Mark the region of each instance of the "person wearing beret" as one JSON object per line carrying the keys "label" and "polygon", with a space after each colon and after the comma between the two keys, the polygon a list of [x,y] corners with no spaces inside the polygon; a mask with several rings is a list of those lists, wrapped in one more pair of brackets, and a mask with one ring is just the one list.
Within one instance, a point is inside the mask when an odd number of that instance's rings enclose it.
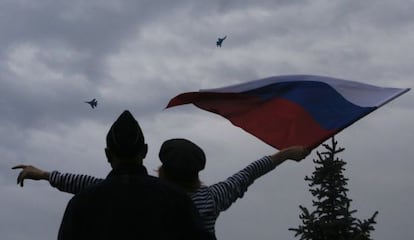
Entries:
{"label": "person wearing beret", "polygon": [[224,180],[209,186],[203,185],[199,178],[199,172],[205,168],[206,162],[206,158],[203,150],[194,143],[186,139],[170,139],[163,143],[159,153],[159,157],[162,164],[158,169],[159,177],[182,187],[189,193],[202,218],[204,225],[209,232],[215,234],[215,223],[220,213],[228,209],[237,199],[242,198],[247,189],[255,180],[274,169],[283,162],[288,159],[299,161],[303,159],[309,154],[309,150],[300,146],[294,146],[283,149],[277,153],[270,156],[266,156],[250,164],[245,168]]}
{"label": "person wearing beret", "polygon": [[[309,154],[309,150],[300,146],[294,146],[286,148],[270,156],[266,156],[250,164],[245,168],[224,180],[209,186],[203,185],[199,178],[199,172],[205,168],[206,162],[206,158],[203,150],[194,143],[189,140],[180,138],[166,140],[162,145],[159,152],[159,157],[162,164],[158,170],[159,178],[163,179],[181,187],[189,194],[198,210],[206,229],[215,236],[215,223],[220,213],[228,209],[238,198],[242,198],[248,187],[258,178],[271,171],[286,160],[290,159],[299,162]],[[23,184],[24,179],[41,179],[48,180],[53,187],[57,188],[61,191],[75,194],[88,186],[96,184],[102,181],[101,179],[86,175],[67,173],[61,173],[57,171],[48,172],[31,166],[26,166],[20,165],[21,171],[18,178],[18,183]]]}

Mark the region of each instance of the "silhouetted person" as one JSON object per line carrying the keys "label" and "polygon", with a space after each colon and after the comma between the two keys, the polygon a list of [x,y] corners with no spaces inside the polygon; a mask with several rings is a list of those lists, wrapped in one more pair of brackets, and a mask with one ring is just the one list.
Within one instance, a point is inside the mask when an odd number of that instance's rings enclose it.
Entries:
{"label": "silhouetted person", "polygon": [[200,214],[206,229],[213,234],[215,234],[215,223],[221,212],[226,211],[237,200],[242,198],[254,181],[273,170],[282,163],[289,159],[299,162],[305,158],[311,151],[301,146],[294,146],[283,149],[272,155],[263,157],[251,163],[247,166],[226,179],[218,182],[209,186],[203,185],[199,178],[199,172],[205,168],[206,162],[206,157],[204,151],[196,144],[186,139],[171,139],[164,142],[161,147],[159,153],[159,157],[162,164],[159,168],[159,178],[172,182],[186,190],[190,195]]}
{"label": "silhouetted person", "polygon": [[89,105],[93,108],[92,109],[96,107],[97,107],[97,101],[94,97],[94,99],[90,101],[86,101],[84,102],[89,104],[91,104]]}
{"label": "silhouetted person", "polygon": [[226,39],[227,36],[222,37],[224,38],[218,38],[218,41],[217,39],[216,45],[217,47],[221,47],[222,46],[222,42]]}
{"label": "silhouetted person", "polygon": [[154,177],[148,175],[146,168],[141,164],[147,153],[147,145],[144,140],[144,136],[137,122],[129,111],[124,111],[114,123],[107,134],[105,153],[112,170],[104,181],[85,189],[71,199],[67,206],[59,231],[58,239],[142,239],[153,239],[178,240],[209,239],[202,227],[200,220],[190,198],[186,194]]}

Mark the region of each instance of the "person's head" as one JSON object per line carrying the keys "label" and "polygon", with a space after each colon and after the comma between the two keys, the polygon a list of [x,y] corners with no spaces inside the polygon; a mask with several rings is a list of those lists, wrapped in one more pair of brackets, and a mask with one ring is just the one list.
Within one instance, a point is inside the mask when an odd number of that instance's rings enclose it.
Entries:
{"label": "person's head", "polygon": [[109,163],[111,164],[112,168],[116,168],[124,166],[132,165],[141,164],[147,153],[147,144],[145,144],[144,136],[140,127],[138,123],[129,111],[125,110],[112,125],[106,137],[106,145],[105,152]]}
{"label": "person's head", "polygon": [[159,157],[162,164],[159,169],[159,177],[168,181],[175,183],[189,191],[193,191],[200,187],[201,182],[200,182],[198,173],[205,168],[206,158],[203,150],[191,141],[184,139],[171,139],[164,142],[160,148]]}

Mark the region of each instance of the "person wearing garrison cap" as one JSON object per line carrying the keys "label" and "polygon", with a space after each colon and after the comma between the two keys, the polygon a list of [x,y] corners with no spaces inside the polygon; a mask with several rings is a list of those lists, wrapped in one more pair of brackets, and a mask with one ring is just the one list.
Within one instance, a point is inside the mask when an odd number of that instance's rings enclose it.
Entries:
{"label": "person wearing garrison cap", "polygon": [[210,235],[205,231],[199,218],[198,213],[187,194],[177,188],[163,182],[157,178],[149,176],[146,169],[142,164],[147,152],[147,145],[144,140],[144,136],[137,122],[129,111],[124,111],[114,123],[107,134],[105,153],[112,170],[105,180],[88,188],[86,188],[71,199],[65,211],[59,231],[58,239],[162,239],[175,240],[211,239]]}

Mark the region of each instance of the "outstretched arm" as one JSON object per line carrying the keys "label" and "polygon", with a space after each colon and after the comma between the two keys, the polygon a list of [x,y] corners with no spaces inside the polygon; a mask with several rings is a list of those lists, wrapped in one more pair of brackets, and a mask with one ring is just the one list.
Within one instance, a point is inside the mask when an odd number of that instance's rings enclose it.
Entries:
{"label": "outstretched arm", "polygon": [[51,186],[56,188],[64,192],[75,194],[79,193],[83,189],[96,184],[104,180],[104,179],[97,178],[92,176],[80,174],[64,173],[63,174],[57,171],[53,171],[50,173],[49,180]]}
{"label": "outstretched arm", "polygon": [[248,187],[258,178],[273,170],[276,167],[285,161],[289,159],[299,162],[307,156],[310,152],[309,150],[304,147],[298,146],[293,146],[282,150],[277,153],[270,156],[267,156],[252,163],[226,180],[210,186],[210,191],[212,192],[214,200],[216,204],[216,211],[219,212],[223,211],[230,207],[232,203],[236,201],[238,198],[242,198]]}
{"label": "outstretched arm", "polygon": [[86,187],[96,184],[102,181],[103,179],[98,178],[91,176],[79,174],[65,173],[63,174],[57,171],[48,172],[30,165],[18,165],[11,168],[14,169],[22,169],[17,178],[17,183],[23,187],[23,183],[25,179],[38,180],[46,180],[54,187],[64,192],[76,194]]}

